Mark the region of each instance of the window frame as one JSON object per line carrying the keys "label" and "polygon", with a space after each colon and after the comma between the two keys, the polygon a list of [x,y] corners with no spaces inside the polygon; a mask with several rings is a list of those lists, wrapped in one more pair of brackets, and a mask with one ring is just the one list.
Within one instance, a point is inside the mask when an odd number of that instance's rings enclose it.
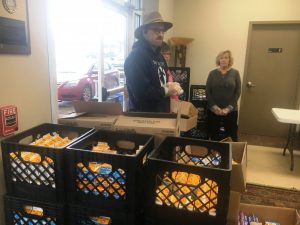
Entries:
{"label": "window frame", "polygon": [[[130,0],[126,1],[118,0],[103,0],[103,3],[110,8],[123,15],[124,15],[127,22],[124,40],[125,45],[124,48],[124,60],[129,53],[134,40],[134,30],[140,25],[142,13],[141,8],[142,10],[143,0]],[[57,123],[58,117],[58,109],[57,90],[56,63],[55,48],[52,25],[51,22],[50,14],[48,11],[47,16],[47,29],[48,43],[47,41],[48,49],[49,76],[50,82],[50,91],[51,113],[51,119],[53,123]],[[47,0],[47,8],[49,9],[52,0]],[[134,21],[135,16],[138,16],[139,18],[138,22]],[[103,52],[100,56],[103,57]]]}

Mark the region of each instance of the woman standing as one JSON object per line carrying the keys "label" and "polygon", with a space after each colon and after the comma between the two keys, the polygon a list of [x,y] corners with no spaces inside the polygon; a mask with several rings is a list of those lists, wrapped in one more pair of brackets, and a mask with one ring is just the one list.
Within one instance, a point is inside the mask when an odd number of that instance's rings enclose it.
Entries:
{"label": "woman standing", "polygon": [[239,71],[233,68],[232,69],[233,61],[232,54],[230,50],[226,50],[219,53],[216,58],[216,64],[218,68],[212,70],[209,74],[206,85],[206,95],[208,102],[208,127],[209,135],[210,139],[215,140],[220,140],[220,125],[223,123],[227,136],[230,136],[233,141],[238,141],[238,137],[237,130],[238,128],[237,123],[238,113],[237,102],[240,96],[241,92],[241,83],[240,78]]}

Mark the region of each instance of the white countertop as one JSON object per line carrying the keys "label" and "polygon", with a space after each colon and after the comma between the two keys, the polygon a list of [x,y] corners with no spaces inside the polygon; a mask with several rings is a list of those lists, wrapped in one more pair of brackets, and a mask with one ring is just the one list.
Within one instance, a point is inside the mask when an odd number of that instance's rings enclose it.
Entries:
{"label": "white countertop", "polygon": [[294,124],[300,124],[300,110],[289,109],[277,108],[272,108],[272,112],[276,119],[280,122]]}

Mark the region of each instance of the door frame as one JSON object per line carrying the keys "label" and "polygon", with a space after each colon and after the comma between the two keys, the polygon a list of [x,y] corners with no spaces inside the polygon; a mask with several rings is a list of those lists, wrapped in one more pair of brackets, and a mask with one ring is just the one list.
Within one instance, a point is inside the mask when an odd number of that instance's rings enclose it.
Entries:
{"label": "door frame", "polygon": [[[268,25],[275,25],[273,26],[280,25],[299,25],[300,27],[300,21],[298,20],[296,21],[251,21],[249,22],[248,33],[247,44],[245,61],[243,78],[242,87],[241,99],[240,104],[240,113],[242,108],[245,103],[245,95],[247,87],[246,88],[247,83],[247,79],[249,64],[250,56],[250,52],[252,39],[252,35],[254,27],[256,26],[263,25],[261,26]],[[297,91],[298,101],[296,96],[296,102],[294,103],[296,108],[300,108],[300,101],[299,103],[300,97],[300,84]],[[300,77],[300,73],[299,76],[297,77]]]}

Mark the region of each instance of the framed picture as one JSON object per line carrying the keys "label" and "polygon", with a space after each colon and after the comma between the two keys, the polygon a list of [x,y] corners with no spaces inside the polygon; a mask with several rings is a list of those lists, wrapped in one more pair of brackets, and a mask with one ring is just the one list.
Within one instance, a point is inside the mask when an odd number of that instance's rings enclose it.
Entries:
{"label": "framed picture", "polygon": [[169,67],[169,69],[171,72],[173,79],[174,82],[178,82],[181,86],[184,92],[184,93],[179,96],[179,99],[184,101],[188,101],[189,97],[190,76],[190,68],[188,67]]}
{"label": "framed picture", "polygon": [[30,39],[29,30],[28,9],[27,0],[0,0],[0,54],[31,54]]}

